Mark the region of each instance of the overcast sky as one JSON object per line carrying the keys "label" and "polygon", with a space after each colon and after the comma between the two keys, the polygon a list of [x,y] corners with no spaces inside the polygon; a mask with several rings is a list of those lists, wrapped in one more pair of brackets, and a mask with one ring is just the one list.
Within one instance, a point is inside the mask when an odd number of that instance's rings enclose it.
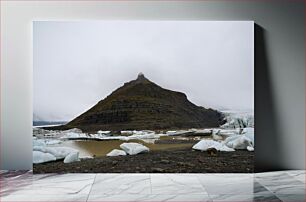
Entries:
{"label": "overcast sky", "polygon": [[198,105],[217,109],[254,110],[254,43],[253,22],[241,21],[106,21],[58,22],[40,21],[34,23],[34,47],[34,119],[54,121],[65,120],[71,120],[87,110],[126,82],[135,79],[139,72],[143,72],[148,79],[167,89],[184,92],[190,101]]}

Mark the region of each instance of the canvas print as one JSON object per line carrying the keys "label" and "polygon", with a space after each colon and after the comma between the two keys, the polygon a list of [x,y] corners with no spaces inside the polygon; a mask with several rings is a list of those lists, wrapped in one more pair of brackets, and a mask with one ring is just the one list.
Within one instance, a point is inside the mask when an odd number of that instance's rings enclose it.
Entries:
{"label": "canvas print", "polygon": [[253,172],[254,152],[254,23],[250,21],[34,21],[33,26],[33,78],[33,169],[34,173],[205,173]]}

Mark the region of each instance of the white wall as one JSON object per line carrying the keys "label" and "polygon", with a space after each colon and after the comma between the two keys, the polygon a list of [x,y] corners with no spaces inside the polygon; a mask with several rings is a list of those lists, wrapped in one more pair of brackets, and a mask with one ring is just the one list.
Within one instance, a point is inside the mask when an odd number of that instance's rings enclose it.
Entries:
{"label": "white wall", "polygon": [[258,169],[305,169],[305,87],[304,83],[305,73],[304,67],[305,63],[304,38],[305,34],[304,25],[304,1],[228,1],[155,1],[115,1],[111,2],[101,1],[71,1],[67,2],[1,1],[1,8],[1,157],[1,169],[32,169],[32,144],[31,139],[32,127],[32,20],[43,20],[126,19],[159,20],[252,20],[259,25],[255,45],[257,49],[255,76],[256,80],[255,106],[256,118],[256,165]]}

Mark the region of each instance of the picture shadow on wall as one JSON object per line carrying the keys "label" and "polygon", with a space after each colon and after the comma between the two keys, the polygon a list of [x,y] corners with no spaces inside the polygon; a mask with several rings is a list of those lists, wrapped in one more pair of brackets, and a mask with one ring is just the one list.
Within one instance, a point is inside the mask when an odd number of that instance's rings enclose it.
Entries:
{"label": "picture shadow on wall", "polygon": [[255,110],[256,134],[255,143],[256,147],[255,154],[255,172],[272,171],[281,169],[281,162],[282,156],[280,147],[281,147],[279,139],[281,131],[279,130],[277,112],[275,103],[275,98],[273,90],[272,78],[272,74],[266,49],[267,32],[264,28],[257,24],[255,24],[255,93]]}

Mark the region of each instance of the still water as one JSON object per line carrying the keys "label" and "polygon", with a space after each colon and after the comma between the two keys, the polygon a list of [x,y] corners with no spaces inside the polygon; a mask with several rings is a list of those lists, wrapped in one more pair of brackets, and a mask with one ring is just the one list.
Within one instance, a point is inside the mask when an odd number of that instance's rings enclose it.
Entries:
{"label": "still water", "polygon": [[[66,141],[61,144],[61,146],[65,146],[70,147],[76,149],[80,151],[80,157],[91,156],[95,155],[96,156],[104,156],[108,153],[114,149],[120,149],[120,145],[125,142],[134,142],[142,144],[148,147],[151,151],[158,150],[164,150],[178,148],[184,148],[189,147],[191,148],[193,144],[189,143],[181,143],[177,144],[173,143],[165,144],[161,144],[147,143],[141,140],[133,140],[127,141],[115,140],[101,141],[83,140],[80,140],[76,141]],[[164,139],[168,137],[164,137],[160,139]]]}

